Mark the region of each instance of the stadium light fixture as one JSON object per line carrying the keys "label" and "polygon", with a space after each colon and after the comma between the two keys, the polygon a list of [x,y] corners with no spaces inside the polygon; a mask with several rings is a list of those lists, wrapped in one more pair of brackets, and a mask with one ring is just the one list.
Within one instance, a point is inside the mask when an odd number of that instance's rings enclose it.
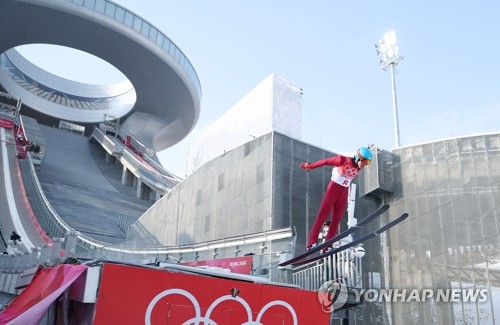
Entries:
{"label": "stadium light fixture", "polygon": [[396,147],[400,147],[400,137],[398,115],[397,98],[396,93],[395,72],[395,68],[398,63],[405,58],[399,53],[399,48],[396,42],[396,33],[392,30],[384,34],[383,38],[379,39],[378,43],[375,44],[377,55],[379,59],[380,67],[385,71],[390,70],[391,74],[392,90],[393,107],[394,123],[394,127]]}

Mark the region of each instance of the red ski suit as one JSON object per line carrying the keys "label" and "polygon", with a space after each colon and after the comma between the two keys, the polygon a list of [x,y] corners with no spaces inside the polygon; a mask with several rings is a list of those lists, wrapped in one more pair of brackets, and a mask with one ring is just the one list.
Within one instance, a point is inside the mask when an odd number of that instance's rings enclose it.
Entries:
{"label": "red ski suit", "polygon": [[322,227],[329,215],[332,215],[329,229],[327,234],[325,240],[332,238],[336,235],[341,220],[346,208],[350,183],[357,175],[360,169],[352,157],[337,156],[317,161],[308,165],[308,169],[312,169],[326,165],[335,166],[332,171],[332,175],[331,180],[327,187],[315,221],[310,231],[308,240],[307,247],[311,247],[312,244],[318,241],[318,237]]}

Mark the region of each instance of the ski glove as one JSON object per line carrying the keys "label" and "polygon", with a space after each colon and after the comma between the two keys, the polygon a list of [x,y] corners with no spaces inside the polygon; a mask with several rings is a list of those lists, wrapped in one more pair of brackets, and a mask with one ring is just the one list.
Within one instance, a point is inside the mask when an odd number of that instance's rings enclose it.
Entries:
{"label": "ski glove", "polygon": [[311,164],[309,163],[303,162],[300,164],[300,168],[307,170],[305,171],[309,171],[313,168],[311,168]]}

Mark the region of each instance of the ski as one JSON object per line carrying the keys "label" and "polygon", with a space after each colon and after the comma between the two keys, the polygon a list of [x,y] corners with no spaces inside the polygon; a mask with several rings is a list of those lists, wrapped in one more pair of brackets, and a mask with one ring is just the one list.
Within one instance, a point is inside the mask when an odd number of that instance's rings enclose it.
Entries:
{"label": "ski", "polygon": [[294,263],[303,259],[319,251],[324,248],[329,246],[338,241],[348,236],[379,216],[389,209],[390,204],[384,204],[375,211],[370,214],[370,215],[363,219],[354,226],[338,234],[334,237],[315,247],[297,256],[278,265],[279,266],[285,266]]}
{"label": "ski", "polygon": [[305,260],[298,261],[292,264],[293,266],[297,266],[309,263],[332,255],[354,246],[355,246],[384,232],[405,220],[409,216],[408,213],[404,213],[404,214],[369,234],[357,240],[355,240],[349,243],[328,251],[320,255],[315,256]]}

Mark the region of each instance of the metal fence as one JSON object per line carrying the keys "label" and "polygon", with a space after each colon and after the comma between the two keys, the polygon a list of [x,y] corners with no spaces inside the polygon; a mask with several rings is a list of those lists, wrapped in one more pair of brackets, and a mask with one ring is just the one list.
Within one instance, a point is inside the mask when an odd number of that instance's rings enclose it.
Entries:
{"label": "metal fence", "polygon": [[361,266],[362,268],[362,258],[356,256],[353,249],[349,249],[327,257],[319,261],[303,265],[293,269],[293,283],[307,290],[318,290],[326,281],[342,281],[348,287],[354,287],[358,288],[362,287]]}

